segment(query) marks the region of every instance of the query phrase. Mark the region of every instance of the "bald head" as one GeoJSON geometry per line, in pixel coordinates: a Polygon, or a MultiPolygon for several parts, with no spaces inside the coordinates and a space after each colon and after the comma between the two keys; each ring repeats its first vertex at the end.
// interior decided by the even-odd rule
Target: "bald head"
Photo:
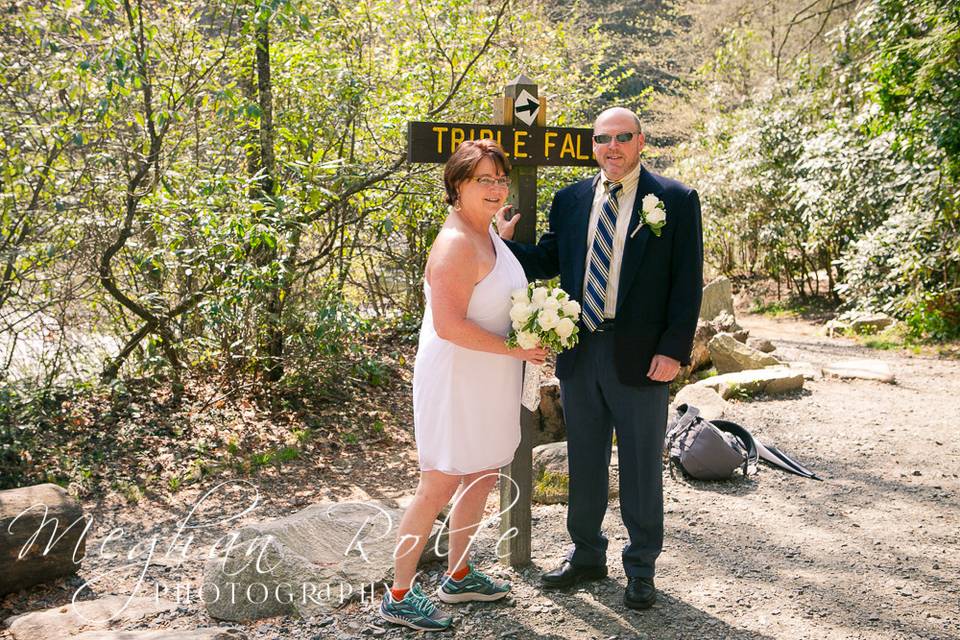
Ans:
{"type": "Polygon", "coordinates": [[[641,131],[641,122],[638,116],[631,110],[621,107],[612,107],[601,112],[597,117],[594,123],[594,129],[596,133],[597,126],[602,122],[612,117],[628,118],[632,119],[636,127],[636,131],[641,131]]]}

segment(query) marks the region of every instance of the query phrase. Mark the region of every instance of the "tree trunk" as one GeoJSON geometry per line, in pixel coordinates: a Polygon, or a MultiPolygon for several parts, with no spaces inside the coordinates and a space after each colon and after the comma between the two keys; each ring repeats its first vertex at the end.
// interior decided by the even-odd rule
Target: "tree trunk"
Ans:
{"type": "MultiPolygon", "coordinates": [[[[256,42],[255,63],[257,82],[257,98],[260,111],[259,128],[259,196],[264,199],[272,198],[277,193],[275,151],[274,146],[275,138],[272,114],[272,90],[269,39],[269,17],[262,16],[259,5],[255,17],[255,38],[256,42]]],[[[283,275],[267,290],[267,298],[264,331],[261,350],[266,364],[265,371],[266,378],[271,381],[277,381],[283,377],[283,354],[285,339],[282,320],[283,306],[283,275]]],[[[268,264],[277,259],[277,249],[264,249],[261,258],[263,264],[268,264]]]]}

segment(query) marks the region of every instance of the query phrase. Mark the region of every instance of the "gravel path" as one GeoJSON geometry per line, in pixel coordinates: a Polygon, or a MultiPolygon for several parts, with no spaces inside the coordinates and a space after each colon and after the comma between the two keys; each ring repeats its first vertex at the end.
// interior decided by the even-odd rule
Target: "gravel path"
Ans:
{"type": "MultiPolygon", "coordinates": [[[[617,554],[626,537],[615,501],[611,502],[605,527],[610,541],[610,578],[570,592],[542,592],[538,574],[556,564],[567,548],[564,505],[535,506],[533,566],[521,571],[498,568],[493,559],[496,525],[486,528],[478,544],[479,565],[514,583],[514,595],[499,603],[453,607],[457,629],[439,637],[473,638],[666,639],[960,639],[960,445],[954,436],[960,412],[960,361],[866,349],[846,339],[827,339],[806,323],[745,316],[739,320],[755,336],[771,339],[782,357],[823,365],[839,359],[872,358],[888,362],[898,378],[898,384],[826,379],[807,382],[803,391],[789,396],[732,403],[728,417],[750,428],[756,436],[792,454],[824,478],[823,482],[805,480],[764,467],[752,478],[706,484],[666,475],[666,546],[658,566],[659,603],[652,609],[638,614],[621,605],[625,579],[617,554]]],[[[241,626],[250,638],[273,639],[358,638],[363,637],[414,638],[422,635],[381,624],[370,600],[354,603],[323,620],[270,619],[241,626]]],[[[144,533],[179,510],[175,505],[158,506],[145,518],[147,505],[87,505],[107,526],[140,521],[144,533]]],[[[2,600],[3,615],[64,603],[79,581],[74,579],[2,600]]],[[[265,503],[257,518],[285,515],[310,502],[309,489],[294,496],[260,485],[265,503]]],[[[166,619],[178,626],[215,624],[198,605],[188,605],[166,619]]],[[[196,578],[201,566],[157,567],[156,571],[196,578]]],[[[129,577],[103,583],[100,592],[122,591],[129,577]]],[[[107,561],[91,558],[84,570],[102,569],[107,561]]],[[[429,588],[439,578],[436,569],[423,578],[429,588]]]]}

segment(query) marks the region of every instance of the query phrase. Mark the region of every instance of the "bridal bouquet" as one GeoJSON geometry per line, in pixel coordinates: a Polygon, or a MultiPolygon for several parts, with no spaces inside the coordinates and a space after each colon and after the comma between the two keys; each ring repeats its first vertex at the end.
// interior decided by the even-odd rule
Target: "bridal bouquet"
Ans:
{"type": "Polygon", "coordinates": [[[512,322],[512,330],[507,339],[507,345],[511,347],[518,346],[525,349],[534,348],[537,344],[556,352],[576,345],[578,329],[576,324],[580,314],[580,305],[575,301],[571,300],[566,292],[559,288],[549,288],[531,284],[525,289],[515,290],[511,296],[512,305],[510,315],[512,322]]]}

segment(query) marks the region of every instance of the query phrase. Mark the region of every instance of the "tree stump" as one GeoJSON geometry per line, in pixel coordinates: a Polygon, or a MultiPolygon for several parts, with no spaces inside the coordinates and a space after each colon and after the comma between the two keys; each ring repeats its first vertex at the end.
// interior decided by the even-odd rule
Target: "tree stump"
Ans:
{"type": "Polygon", "coordinates": [[[76,572],[85,553],[85,532],[87,525],[80,504],[62,488],[53,484],[43,484],[0,492],[0,596],[76,572]]]}

